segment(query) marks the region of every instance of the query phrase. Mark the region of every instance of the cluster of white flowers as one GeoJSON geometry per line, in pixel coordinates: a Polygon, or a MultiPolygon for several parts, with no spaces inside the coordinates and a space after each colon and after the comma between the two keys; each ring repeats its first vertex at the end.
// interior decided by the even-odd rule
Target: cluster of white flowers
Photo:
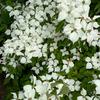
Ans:
{"type": "MultiPolygon", "coordinates": [[[[50,82],[48,82],[48,79],[42,81],[44,81],[43,83],[41,80],[37,80],[35,76],[33,75],[34,76],[30,76],[31,81],[33,85],[24,85],[23,87],[23,91],[19,91],[18,96],[16,93],[12,93],[13,95],[13,99],[11,100],[16,100],[16,99],[20,100],[24,99],[22,100],[29,100],[27,99],[36,100],[48,100],[48,99],[52,100],[56,100],[56,99],[61,97],[64,95],[60,94],[62,91],[62,89],[65,89],[65,92],[68,88],[68,90],[73,91],[79,91],[80,89],[80,84],[82,84],[78,81],[76,81],[72,79],[64,79],[64,77],[61,78],[61,76],[59,76],[59,79],[62,79],[63,81],[62,83],[58,82],[59,83],[56,83],[56,79],[50,82]],[[53,95],[52,92],[54,91],[54,87],[56,87],[56,95],[53,95]],[[36,96],[38,92],[39,96],[38,97],[36,96]]],[[[42,77],[41,79],[43,79],[42,77]]]]}
{"type": "MultiPolygon", "coordinates": [[[[27,63],[31,62],[31,58],[34,57],[40,57],[45,56],[46,58],[47,45],[45,44],[41,44],[45,41],[42,41],[46,38],[53,38],[53,36],[55,33],[55,26],[57,23],[57,21],[56,20],[52,22],[54,24],[46,23],[42,24],[45,20],[47,21],[48,19],[47,14],[49,14],[51,18],[55,15],[56,7],[59,10],[58,21],[65,20],[68,24],[65,26],[63,31],[73,43],[79,40],[80,37],[82,41],[83,40],[87,39],[88,40],[86,41],[95,46],[96,45],[100,46],[100,34],[96,28],[98,28],[99,25],[93,20],[88,16],[89,12],[89,10],[90,0],[81,0],[83,1],[75,0],[77,1],[71,0],[70,1],[68,0],[47,1],[37,0],[39,1],[32,0],[30,0],[26,2],[26,6],[23,6],[22,10],[18,10],[18,9],[20,6],[20,5],[14,8],[14,9],[8,6],[8,7],[5,8],[9,11],[10,11],[10,16],[14,16],[15,21],[12,23],[10,31],[9,29],[5,32],[7,35],[11,35],[12,39],[6,41],[3,47],[1,48],[3,52],[3,62],[5,62],[6,58],[10,56],[8,55],[12,55],[15,54],[16,56],[20,56],[20,63],[27,63]]],[[[18,63],[15,61],[17,63],[11,64],[14,65],[18,63]]],[[[12,57],[15,59],[15,56],[12,57]]]]}
{"type": "Polygon", "coordinates": [[[76,60],[80,60],[80,55],[81,49],[80,47],[79,51],[75,48],[69,51],[73,54],[73,58],[71,59],[76,60]]]}
{"type": "MultiPolygon", "coordinates": [[[[51,82],[45,81],[43,82],[39,80],[37,80],[35,76],[31,76],[30,78],[33,85],[27,85],[23,86],[23,91],[20,91],[18,94],[18,96],[16,93],[12,93],[13,95],[13,99],[11,100],[16,100],[16,99],[20,100],[24,99],[22,100],[30,100],[28,99],[35,100],[48,100],[48,99],[52,100],[56,100],[56,96],[54,95],[50,95],[50,94],[53,90],[51,83],[52,84],[55,82],[51,82]],[[36,97],[36,96],[38,92],[38,97],[36,97]]],[[[63,85],[64,84],[59,84],[55,86],[58,88],[57,91],[58,93],[57,94],[59,94],[59,92],[60,92],[63,85]]]]}
{"type": "MultiPolygon", "coordinates": [[[[82,40],[80,41],[86,40],[91,45],[100,47],[100,34],[97,29],[99,26],[97,22],[95,22],[96,16],[92,19],[88,16],[89,12],[89,6],[91,2],[90,0],[28,0],[24,6],[22,7],[19,5],[14,8],[13,8],[9,6],[5,8],[10,12],[10,16],[13,16],[15,20],[11,25],[10,29],[9,29],[4,33],[11,36],[11,39],[6,40],[4,44],[0,49],[0,54],[2,54],[2,60],[0,60],[1,64],[7,65],[5,64],[11,65],[15,68],[20,64],[25,64],[32,63],[32,58],[43,58],[44,61],[39,62],[39,60],[33,67],[31,64],[31,70],[35,73],[35,77],[34,74],[30,76],[31,84],[32,85],[24,85],[22,90],[17,94],[13,92],[13,100],[56,100],[61,99],[59,98],[63,96],[63,94],[64,93],[60,94],[62,90],[63,89],[67,90],[71,92],[77,91],[79,92],[81,88],[81,83],[79,80],[75,80],[62,75],[62,71],[63,72],[67,75],[74,66],[75,65],[74,61],[80,61],[80,55],[81,49],[80,47],[77,51],[77,47],[74,48],[68,51],[66,45],[65,47],[59,48],[58,43],[59,41],[63,41],[65,39],[69,39],[74,43],[80,39],[82,40]],[[65,20],[66,25],[63,28],[63,32],[64,34],[59,33],[58,35],[56,32],[56,27],[60,21],[65,20]],[[57,59],[55,52],[57,49],[61,54],[61,60],[57,59]],[[47,40],[52,38],[53,42],[49,41],[50,43],[48,44],[47,40]],[[56,15],[57,14],[58,15],[58,19],[53,19],[56,15]],[[40,73],[45,70],[45,71],[46,72],[41,75],[40,73]],[[65,57],[70,55],[71,53],[72,57],[65,57]],[[56,95],[51,92],[55,92],[56,90],[56,95]],[[20,8],[21,10],[18,9],[20,8]],[[48,54],[49,51],[49,56],[48,54]]],[[[92,58],[88,57],[84,60],[87,62],[86,67],[86,69],[96,69],[100,70],[100,52],[97,52],[92,58]]],[[[77,100],[91,100],[95,97],[88,97],[87,92],[83,87],[81,91],[81,96],[77,96],[77,100]]],[[[6,77],[10,76],[13,80],[14,79],[14,75],[9,73],[9,69],[5,67],[1,69],[7,73],[6,77]]],[[[99,82],[95,81],[93,82],[97,85],[96,90],[97,94],[100,94],[100,89],[99,82]]],[[[70,93],[69,98],[72,98],[72,95],[70,93]]],[[[70,46],[70,42],[69,44],[67,46],[70,46]]],[[[97,100],[99,99],[95,99],[93,100],[97,100]]]]}
{"type": "MultiPolygon", "coordinates": [[[[99,47],[100,43],[100,34],[96,28],[98,28],[99,25],[93,20],[88,16],[89,12],[89,10],[90,0],[81,0],[83,1],[75,0],[77,1],[71,0],[67,0],[61,1],[63,0],[53,1],[44,1],[40,0],[36,1],[34,0],[31,0],[27,1],[25,6],[23,6],[22,10],[18,10],[18,9],[20,6],[20,5],[14,8],[8,7],[5,8],[9,11],[10,11],[10,16],[14,16],[15,21],[12,23],[10,31],[9,29],[5,32],[7,35],[11,35],[12,39],[10,39],[6,41],[1,49],[2,53],[3,61],[4,64],[6,62],[6,58],[9,58],[10,55],[12,55],[12,59],[15,59],[17,55],[18,57],[19,55],[19,61],[13,61],[15,60],[9,62],[10,65],[17,66],[18,62],[22,63],[30,63],[32,57],[43,57],[41,56],[47,57],[46,53],[47,51],[47,44],[43,43],[45,38],[55,38],[55,27],[59,21],[63,20],[68,23],[64,28],[63,32],[68,35],[68,38],[73,42],[75,42],[79,40],[80,37],[82,41],[83,40],[87,39],[88,40],[86,41],[95,46],[98,45],[99,47]],[[55,20],[51,23],[48,22],[48,17],[47,15],[48,13],[51,18],[57,13],[55,11],[58,9],[59,13],[58,17],[58,21],[56,20],[55,20]],[[45,24],[44,21],[47,21],[45,24]]],[[[63,39],[64,36],[60,37],[58,35],[58,38],[54,40],[57,42],[58,40],[63,39]]],[[[53,51],[54,50],[52,46],[49,51],[53,51]]],[[[54,42],[54,48],[58,48],[57,47],[54,42]]],[[[94,19],[96,18],[95,16],[94,19]]]]}
{"type": "Polygon", "coordinates": [[[30,99],[35,100],[35,92],[34,87],[33,89],[31,85],[26,85],[23,87],[23,91],[24,92],[20,91],[17,97],[16,93],[12,93],[13,95],[13,99],[11,100],[16,100],[17,99],[21,100],[22,99],[26,100],[30,99]]]}
{"type": "Polygon", "coordinates": [[[63,67],[61,71],[66,71],[64,72],[69,73],[70,69],[70,68],[74,67],[74,63],[72,61],[68,60],[69,61],[66,60],[62,60],[63,64],[63,67]]]}
{"type": "Polygon", "coordinates": [[[33,85],[26,85],[23,87],[23,91],[21,91],[17,94],[19,95],[17,97],[16,93],[12,93],[13,95],[13,99],[11,100],[16,100],[16,99],[20,100],[47,100],[47,95],[46,94],[48,87],[48,82],[46,83],[45,81],[42,85],[41,81],[37,81],[37,85],[34,89],[32,86],[33,85]],[[36,92],[41,96],[37,99],[36,99],[35,94],[36,96],[36,92]],[[42,91],[42,89],[43,89],[43,90],[42,91]]]}
{"type": "Polygon", "coordinates": [[[6,62],[5,59],[11,55],[12,55],[12,59],[15,59],[17,55],[18,57],[19,55],[19,60],[13,62],[15,62],[14,65],[12,61],[9,61],[10,65],[17,66],[17,62],[24,63],[30,63],[32,57],[42,57],[42,56],[46,57],[47,48],[47,44],[45,43],[43,44],[45,38],[51,38],[53,36],[55,28],[54,25],[55,27],[56,22],[55,22],[52,24],[46,23],[42,24],[43,22],[48,20],[48,18],[46,14],[49,14],[51,18],[55,13],[56,2],[51,2],[51,0],[41,2],[43,1],[40,0],[36,1],[34,0],[30,0],[26,2],[26,6],[23,6],[22,10],[16,10],[21,6],[19,5],[18,7],[12,8],[8,6],[8,7],[5,8],[9,11],[10,11],[10,16],[14,16],[15,21],[12,24],[10,30],[9,29],[4,33],[11,36],[13,38],[6,41],[1,49],[3,58],[3,62],[6,62]],[[47,7],[44,7],[45,6],[47,7]]]}
{"type": "Polygon", "coordinates": [[[70,91],[79,91],[80,89],[80,83],[81,85],[80,81],[76,81],[73,79],[66,79],[65,82],[66,83],[68,84],[68,87],[70,91]]]}
{"type": "Polygon", "coordinates": [[[96,69],[100,70],[100,52],[96,52],[98,53],[95,53],[93,57],[89,58],[91,57],[88,57],[85,59],[87,63],[86,65],[86,69],[96,69]]]}
{"type": "Polygon", "coordinates": [[[65,20],[66,24],[63,29],[63,34],[64,32],[73,43],[79,40],[80,38],[83,42],[83,40],[87,40],[88,43],[95,46],[96,45],[100,45],[99,43],[100,39],[99,41],[100,37],[100,34],[97,29],[99,26],[97,22],[95,22],[95,18],[96,18],[95,16],[92,20],[89,16],[89,11],[90,7],[89,6],[91,2],[90,0],[65,0],[61,1],[63,0],[57,0],[58,4],[59,2],[58,6],[59,12],[60,12],[58,17],[58,21],[60,21],[65,20]]]}
{"type": "MultiPolygon", "coordinates": [[[[88,57],[85,59],[87,63],[86,65],[86,69],[95,69],[100,70],[100,52],[98,52],[93,55],[95,56],[90,57],[92,58],[88,57]]],[[[92,81],[96,86],[95,90],[96,94],[100,94],[100,79],[97,79],[100,78],[100,75],[98,75],[98,78],[97,75],[92,75],[94,76],[94,80],[92,81]]],[[[94,98],[94,100],[99,100],[100,98],[99,96],[98,98],[94,98]]],[[[93,97],[92,96],[92,98],[93,98],[93,97]]],[[[85,100],[85,99],[84,98],[84,100],[85,100]]],[[[90,98],[90,100],[91,100],[91,99],[90,98]]]]}

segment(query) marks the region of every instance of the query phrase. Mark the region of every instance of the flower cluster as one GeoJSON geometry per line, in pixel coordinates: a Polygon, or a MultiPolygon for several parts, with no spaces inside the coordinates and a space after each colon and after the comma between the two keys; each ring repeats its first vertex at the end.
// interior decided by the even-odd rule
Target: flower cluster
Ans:
{"type": "MultiPolygon", "coordinates": [[[[31,82],[34,84],[32,85],[27,85],[23,86],[23,91],[19,91],[18,96],[16,93],[12,93],[13,95],[13,99],[11,100],[16,100],[16,99],[20,100],[24,99],[22,100],[29,100],[27,99],[36,100],[49,100],[47,99],[53,100],[57,100],[55,99],[59,98],[63,96],[61,93],[65,87],[65,89],[67,89],[69,88],[70,91],[79,91],[80,87],[79,84],[80,86],[80,82],[78,81],[75,82],[73,79],[67,79],[61,82],[59,80],[57,84],[55,81],[51,82],[45,81],[43,82],[39,80],[37,80],[35,76],[30,76],[31,82]],[[52,94],[52,93],[54,90],[54,88],[57,88],[56,93],[56,95],[52,94]],[[67,87],[68,85],[68,88],[67,87]]],[[[67,91],[65,90],[66,92],[64,93],[67,93],[67,91]]]]}
{"type": "Polygon", "coordinates": [[[13,8],[9,6],[5,7],[9,12],[10,17],[14,17],[14,21],[11,25],[10,29],[6,30],[5,34],[11,36],[11,39],[7,39],[3,45],[0,49],[0,54],[2,54],[2,58],[0,61],[3,65],[2,69],[6,74],[6,78],[12,82],[17,84],[12,85],[13,88],[7,93],[12,94],[11,100],[90,100],[94,99],[95,100],[99,100],[99,96],[96,94],[100,94],[100,86],[98,85],[100,82],[100,78],[98,73],[100,73],[100,54],[99,50],[100,44],[100,34],[98,30],[99,24],[94,20],[98,17],[90,18],[89,13],[90,8],[89,6],[91,2],[90,0],[28,0],[25,5],[21,6],[20,4],[13,8]]]}
{"type": "Polygon", "coordinates": [[[98,52],[95,54],[94,55],[92,58],[88,57],[86,59],[87,64],[86,65],[86,69],[96,69],[100,70],[100,52],[98,52]]]}
{"type": "Polygon", "coordinates": [[[29,0],[31,1],[27,1],[25,6],[23,6],[22,10],[17,10],[20,8],[20,4],[18,7],[12,8],[8,6],[8,7],[5,8],[9,11],[10,11],[10,13],[9,15],[14,17],[15,21],[12,24],[10,30],[8,29],[4,34],[11,35],[12,39],[6,41],[1,49],[2,49],[3,53],[3,62],[7,62],[5,60],[9,58],[9,56],[11,56],[15,63],[14,64],[11,59],[9,62],[9,64],[15,66],[17,66],[19,61],[21,63],[23,64],[32,62],[31,61],[31,58],[34,57],[46,57],[47,48],[47,44],[43,42],[45,40],[43,39],[52,37],[53,33],[54,33],[55,27],[56,22],[53,22],[53,24],[48,23],[48,20],[47,14],[49,14],[51,18],[53,15],[54,17],[56,4],[55,2],[48,1],[47,3],[46,1],[42,2],[41,0],[37,1],[33,1],[29,0]],[[17,55],[18,57],[19,55],[19,60],[15,61],[17,55]],[[44,23],[44,21],[47,21],[47,22],[44,23]],[[48,5],[49,3],[49,7],[48,5]],[[44,7],[45,6],[47,7],[44,7]]]}
{"type": "Polygon", "coordinates": [[[83,40],[87,40],[88,43],[95,46],[98,45],[98,41],[100,41],[99,38],[100,40],[100,34],[97,29],[99,26],[97,22],[95,22],[95,18],[97,17],[95,17],[92,19],[88,16],[90,7],[89,6],[91,2],[90,0],[69,0],[71,1],[67,0],[57,0],[58,4],[59,2],[58,6],[59,12],[58,21],[66,20],[65,21],[66,23],[64,27],[63,28],[63,34],[64,32],[73,43],[79,40],[80,38],[83,42],[83,40]]]}

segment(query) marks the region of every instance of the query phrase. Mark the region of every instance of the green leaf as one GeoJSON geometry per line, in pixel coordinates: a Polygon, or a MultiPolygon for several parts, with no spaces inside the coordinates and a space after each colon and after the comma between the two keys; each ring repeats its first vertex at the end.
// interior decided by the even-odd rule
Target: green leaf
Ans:
{"type": "Polygon", "coordinates": [[[61,54],[60,50],[56,49],[55,51],[54,49],[54,53],[56,57],[57,60],[58,58],[60,64],[62,57],[62,52],[61,54]]]}
{"type": "Polygon", "coordinates": [[[7,93],[6,96],[4,96],[3,100],[11,100],[13,96],[11,93],[7,93]]]}
{"type": "Polygon", "coordinates": [[[67,75],[65,71],[61,71],[59,72],[56,73],[62,76],[66,76],[67,75]]]}
{"type": "Polygon", "coordinates": [[[14,0],[6,0],[6,4],[12,6],[14,5],[14,0]]]}
{"type": "Polygon", "coordinates": [[[70,100],[68,96],[66,95],[64,95],[64,96],[59,99],[61,100],[70,100]]]}
{"type": "Polygon", "coordinates": [[[56,30],[55,30],[57,33],[62,31],[63,27],[65,23],[65,20],[64,20],[60,22],[59,22],[57,26],[56,25],[56,30]]]}
{"type": "Polygon", "coordinates": [[[73,98],[72,96],[72,100],[77,100],[77,97],[80,96],[80,92],[76,91],[74,91],[73,93],[72,91],[73,98]]]}
{"type": "Polygon", "coordinates": [[[64,84],[61,90],[60,94],[67,95],[68,95],[69,91],[69,89],[67,85],[67,84],[64,83],[64,84]]]}
{"type": "Polygon", "coordinates": [[[3,84],[6,85],[10,82],[11,78],[9,77],[5,79],[3,84]]]}

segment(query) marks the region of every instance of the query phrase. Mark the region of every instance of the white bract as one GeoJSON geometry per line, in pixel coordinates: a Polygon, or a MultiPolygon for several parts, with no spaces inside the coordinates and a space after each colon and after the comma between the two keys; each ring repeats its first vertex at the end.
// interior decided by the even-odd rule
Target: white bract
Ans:
{"type": "Polygon", "coordinates": [[[100,80],[98,79],[94,80],[93,81],[96,86],[96,94],[100,94],[100,80]]]}
{"type": "Polygon", "coordinates": [[[93,69],[91,68],[100,70],[100,52],[97,52],[94,54],[95,55],[90,58],[88,57],[85,59],[87,63],[86,65],[86,69],[93,69]]]}
{"type": "Polygon", "coordinates": [[[34,99],[35,94],[35,90],[31,88],[33,87],[31,85],[27,85],[23,87],[24,93],[24,95],[27,99],[32,98],[32,100],[34,99]]]}
{"type": "Polygon", "coordinates": [[[24,57],[22,57],[20,61],[21,63],[25,64],[26,62],[26,58],[24,57]]]}
{"type": "Polygon", "coordinates": [[[81,92],[81,95],[85,96],[87,93],[85,89],[83,88],[81,92]]]}
{"type": "Polygon", "coordinates": [[[92,64],[91,63],[87,63],[86,65],[86,69],[92,69],[92,64]]]}

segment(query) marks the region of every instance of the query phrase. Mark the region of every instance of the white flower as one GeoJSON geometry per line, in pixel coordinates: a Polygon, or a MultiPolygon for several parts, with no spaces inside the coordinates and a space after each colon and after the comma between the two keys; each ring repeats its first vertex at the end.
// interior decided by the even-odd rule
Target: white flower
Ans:
{"type": "Polygon", "coordinates": [[[100,94],[100,80],[98,79],[94,80],[93,81],[96,86],[96,94],[100,94]]]}
{"type": "Polygon", "coordinates": [[[26,58],[24,57],[23,56],[20,60],[21,63],[24,64],[26,63],[26,58]]]}
{"type": "Polygon", "coordinates": [[[69,35],[73,29],[71,25],[69,24],[65,26],[63,30],[63,32],[67,35],[69,35]]]}
{"type": "Polygon", "coordinates": [[[100,87],[100,80],[99,79],[92,81],[97,85],[95,86],[100,87]]]}
{"type": "Polygon", "coordinates": [[[27,98],[34,98],[35,94],[35,90],[33,89],[31,85],[26,85],[23,87],[24,91],[24,96],[27,98]]]}
{"type": "Polygon", "coordinates": [[[76,48],[74,48],[70,50],[72,52],[70,53],[76,54],[76,48]]]}
{"type": "Polygon", "coordinates": [[[55,59],[55,56],[53,52],[51,55],[52,60],[53,59],[55,59]]]}
{"type": "Polygon", "coordinates": [[[41,81],[40,83],[37,83],[35,88],[37,92],[41,95],[45,94],[47,92],[48,84],[44,83],[44,85],[41,81]]]}
{"type": "Polygon", "coordinates": [[[100,94],[100,87],[96,87],[96,94],[100,94]]]}
{"type": "Polygon", "coordinates": [[[98,28],[99,26],[100,25],[96,22],[94,22],[93,25],[93,27],[98,28]]]}
{"type": "Polygon", "coordinates": [[[40,76],[41,80],[44,80],[42,81],[46,80],[46,76],[40,76]]]}
{"type": "Polygon", "coordinates": [[[54,95],[53,95],[49,98],[52,100],[56,100],[56,96],[54,95]]]}
{"type": "Polygon", "coordinates": [[[47,96],[48,95],[44,94],[40,96],[38,100],[48,100],[47,97],[47,96]]]}
{"type": "Polygon", "coordinates": [[[94,47],[97,45],[97,41],[93,41],[92,44],[94,47]]]}
{"type": "Polygon", "coordinates": [[[70,69],[68,68],[70,67],[66,68],[65,72],[68,73],[69,73],[70,69]]]}
{"type": "Polygon", "coordinates": [[[98,18],[100,18],[100,15],[96,15],[93,17],[93,21],[94,20],[98,18]]]}
{"type": "Polygon", "coordinates": [[[9,48],[8,50],[9,54],[13,54],[14,53],[14,49],[13,48],[9,48]]]}
{"type": "Polygon", "coordinates": [[[30,75],[31,83],[37,84],[36,83],[36,78],[33,74],[31,77],[30,75]]]}
{"type": "Polygon", "coordinates": [[[29,0],[30,3],[33,3],[35,1],[33,0],[29,0]]]}
{"type": "Polygon", "coordinates": [[[10,12],[13,8],[11,6],[7,6],[5,9],[10,12]]]}
{"type": "Polygon", "coordinates": [[[82,96],[78,96],[77,99],[78,100],[87,100],[82,96]]]}
{"type": "Polygon", "coordinates": [[[74,43],[79,39],[79,37],[77,33],[75,32],[74,32],[69,35],[69,39],[74,43]]]}
{"type": "Polygon", "coordinates": [[[76,19],[74,23],[75,23],[74,26],[76,29],[81,29],[82,28],[81,21],[80,19],[76,19]]]}
{"type": "Polygon", "coordinates": [[[69,87],[70,91],[74,91],[75,89],[76,88],[72,85],[69,85],[69,87]]]}
{"type": "Polygon", "coordinates": [[[81,23],[83,29],[85,30],[87,26],[87,24],[86,20],[82,20],[81,23]]]}
{"type": "Polygon", "coordinates": [[[14,99],[17,99],[17,94],[16,93],[12,93],[14,99]]]}
{"type": "Polygon", "coordinates": [[[12,74],[9,76],[13,79],[14,79],[14,75],[12,74]]]}
{"type": "Polygon", "coordinates": [[[74,87],[76,91],[79,91],[80,90],[80,86],[79,85],[75,85],[75,87],[74,87]]]}
{"type": "Polygon", "coordinates": [[[53,79],[57,79],[58,76],[57,73],[52,73],[52,77],[53,79]]]}
{"type": "Polygon", "coordinates": [[[88,5],[91,3],[91,0],[84,0],[85,4],[88,5]]]}
{"type": "Polygon", "coordinates": [[[63,67],[62,71],[63,70],[64,70],[68,68],[68,66],[64,64],[63,67]]]}
{"type": "Polygon", "coordinates": [[[24,97],[24,96],[23,92],[20,91],[18,95],[18,99],[23,99],[24,97]]]}
{"type": "Polygon", "coordinates": [[[90,7],[88,6],[90,5],[83,5],[83,8],[86,15],[88,15],[90,7]]]}
{"type": "Polygon", "coordinates": [[[83,88],[81,91],[81,95],[85,96],[87,93],[85,89],[83,88]]]}
{"type": "Polygon", "coordinates": [[[92,61],[91,60],[90,57],[87,57],[85,60],[88,62],[92,61]]]}
{"type": "MultiPolygon", "coordinates": [[[[92,97],[86,96],[87,100],[93,100],[93,95],[92,97]]],[[[94,98],[94,100],[95,100],[95,99],[94,98]]]]}
{"type": "Polygon", "coordinates": [[[64,65],[68,64],[67,60],[62,60],[62,61],[64,65]]]}
{"type": "Polygon", "coordinates": [[[61,11],[59,14],[58,20],[60,21],[66,19],[67,15],[68,14],[64,11],[61,11]]]}
{"type": "Polygon", "coordinates": [[[46,75],[46,80],[49,80],[53,77],[51,75],[47,74],[46,75]]]}
{"type": "Polygon", "coordinates": [[[53,72],[54,68],[53,70],[53,66],[48,66],[48,72],[53,72]]]}
{"type": "Polygon", "coordinates": [[[60,67],[56,67],[55,70],[55,72],[60,72],[60,67]]]}
{"type": "Polygon", "coordinates": [[[69,81],[69,85],[73,85],[75,82],[75,80],[74,79],[70,79],[69,81]]]}
{"type": "Polygon", "coordinates": [[[11,33],[11,30],[7,29],[9,30],[6,30],[5,34],[8,35],[12,34],[11,33]]]}
{"type": "Polygon", "coordinates": [[[32,88],[32,86],[30,85],[25,85],[23,88],[23,90],[29,92],[32,88]]]}
{"type": "Polygon", "coordinates": [[[86,65],[86,69],[92,69],[93,67],[94,66],[90,63],[87,63],[86,65]]]}
{"type": "Polygon", "coordinates": [[[69,65],[70,67],[74,67],[74,63],[70,61],[69,60],[69,65]]]}
{"type": "MultiPolygon", "coordinates": [[[[83,7],[79,6],[80,7],[75,9],[75,7],[71,12],[71,16],[68,17],[73,17],[73,19],[78,17],[82,15],[78,12],[82,11],[80,9],[83,7]]],[[[69,19],[70,21],[70,18],[69,19]]]]}
{"type": "Polygon", "coordinates": [[[18,56],[22,55],[23,57],[24,55],[22,52],[18,51],[16,51],[16,55],[18,56]]]}

